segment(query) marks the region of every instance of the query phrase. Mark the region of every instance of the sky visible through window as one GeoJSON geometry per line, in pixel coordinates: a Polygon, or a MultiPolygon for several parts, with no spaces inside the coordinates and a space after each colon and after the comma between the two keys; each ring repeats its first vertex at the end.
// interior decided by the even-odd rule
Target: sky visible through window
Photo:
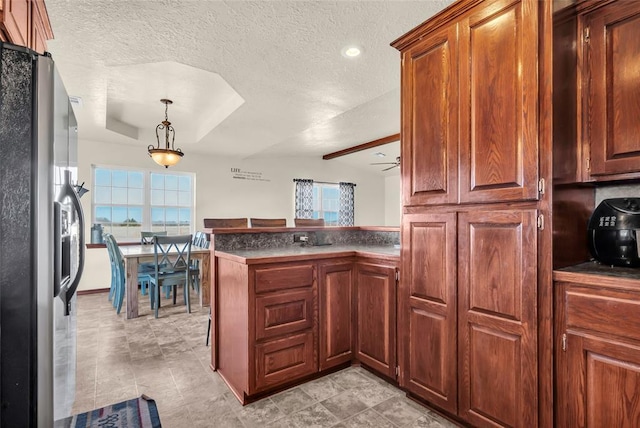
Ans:
{"type": "Polygon", "coordinates": [[[313,188],[313,218],[324,218],[326,226],[338,226],[339,205],[340,195],[339,186],[335,184],[314,183],[313,188]]]}
{"type": "Polygon", "coordinates": [[[192,175],[160,173],[111,168],[94,167],[93,218],[93,223],[102,223],[104,231],[114,234],[117,239],[134,240],[139,239],[141,231],[166,231],[170,234],[191,233],[192,214],[194,209],[193,196],[193,183],[194,179],[192,175]]]}

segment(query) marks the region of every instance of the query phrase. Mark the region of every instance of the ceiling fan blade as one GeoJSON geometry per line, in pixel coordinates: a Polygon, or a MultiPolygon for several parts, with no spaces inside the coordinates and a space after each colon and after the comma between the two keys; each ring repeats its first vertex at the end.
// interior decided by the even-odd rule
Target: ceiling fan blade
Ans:
{"type": "Polygon", "coordinates": [[[396,164],[388,168],[382,170],[382,171],[386,171],[390,170],[399,166],[400,165],[396,164]]]}

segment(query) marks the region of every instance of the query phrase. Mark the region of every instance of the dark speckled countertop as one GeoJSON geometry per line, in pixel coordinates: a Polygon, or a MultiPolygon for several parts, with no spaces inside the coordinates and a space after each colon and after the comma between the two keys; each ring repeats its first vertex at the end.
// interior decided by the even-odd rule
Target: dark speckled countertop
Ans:
{"type": "Polygon", "coordinates": [[[252,249],[231,249],[220,251],[215,251],[215,256],[247,264],[266,263],[272,263],[284,261],[301,261],[328,258],[358,256],[364,256],[399,262],[400,253],[400,249],[393,246],[360,245],[356,244],[352,245],[333,245],[319,246],[308,246],[295,245],[284,247],[252,249]]]}

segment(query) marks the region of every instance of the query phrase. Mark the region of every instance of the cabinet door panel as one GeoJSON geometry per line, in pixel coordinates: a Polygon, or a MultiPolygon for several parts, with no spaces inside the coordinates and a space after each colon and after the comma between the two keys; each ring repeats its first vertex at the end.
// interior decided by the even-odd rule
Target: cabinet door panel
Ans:
{"type": "Polygon", "coordinates": [[[25,0],[2,0],[2,21],[2,25],[9,37],[10,42],[17,45],[29,47],[29,40],[31,16],[31,1],[25,0]]]}
{"type": "Polygon", "coordinates": [[[402,243],[402,256],[403,264],[399,291],[400,311],[398,330],[401,338],[398,345],[401,371],[401,384],[411,392],[453,413],[457,412],[456,290],[456,213],[444,214],[413,214],[403,216],[402,243]]]}
{"type": "Polygon", "coordinates": [[[294,291],[275,294],[262,295],[256,296],[256,339],[260,340],[285,334],[307,329],[312,328],[313,324],[314,302],[314,296],[313,289],[294,291]]]}
{"type": "Polygon", "coordinates": [[[256,377],[252,381],[253,387],[249,394],[253,394],[277,385],[286,383],[313,373],[317,371],[314,336],[312,331],[255,345],[256,365],[256,377]]]}
{"type": "Polygon", "coordinates": [[[478,211],[459,214],[458,300],[458,348],[460,353],[459,370],[459,393],[460,415],[475,426],[537,426],[537,310],[537,234],[535,210],[509,211],[478,211]]]}
{"type": "Polygon", "coordinates": [[[566,392],[570,395],[566,401],[568,408],[564,410],[568,417],[566,421],[574,426],[599,427],[637,427],[640,420],[640,347],[636,345],[629,345],[592,336],[586,337],[569,333],[567,337],[567,358],[570,372],[559,374],[559,380],[569,383],[566,392]]]}
{"type": "Polygon", "coordinates": [[[490,3],[460,23],[460,55],[461,61],[460,78],[460,201],[465,202],[508,200],[537,199],[538,163],[537,116],[537,86],[538,21],[536,0],[504,0],[490,3]]]}
{"type": "Polygon", "coordinates": [[[596,176],[640,171],[640,122],[638,118],[640,114],[640,86],[638,82],[638,64],[637,59],[640,55],[640,4],[636,2],[617,2],[599,9],[592,13],[588,22],[590,29],[589,54],[586,59],[591,81],[589,114],[591,156],[591,174],[596,176]]]}
{"type": "Polygon", "coordinates": [[[402,153],[403,197],[404,205],[417,205],[441,203],[455,203],[457,199],[457,142],[458,138],[457,113],[458,106],[456,32],[455,25],[428,36],[413,48],[403,54],[403,108],[402,153]]]}
{"type": "Polygon", "coordinates": [[[354,337],[353,330],[353,263],[344,263],[320,265],[319,271],[320,275],[320,362],[320,371],[349,361],[353,358],[354,337]]]}
{"type": "Polygon", "coordinates": [[[387,266],[359,263],[356,265],[357,339],[356,353],[358,358],[361,362],[387,376],[395,378],[396,358],[396,291],[395,268],[387,266]]]}

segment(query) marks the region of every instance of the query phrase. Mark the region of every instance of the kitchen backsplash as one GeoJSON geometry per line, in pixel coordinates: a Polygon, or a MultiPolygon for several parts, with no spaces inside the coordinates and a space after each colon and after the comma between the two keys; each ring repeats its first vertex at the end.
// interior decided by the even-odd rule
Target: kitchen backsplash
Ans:
{"type": "Polygon", "coordinates": [[[306,232],[280,232],[258,233],[222,234],[215,235],[215,246],[216,250],[226,250],[272,248],[285,247],[293,245],[300,245],[300,243],[294,243],[294,234],[299,235],[306,235],[309,239],[308,244],[313,245],[320,241],[340,245],[349,244],[362,245],[391,246],[400,243],[399,231],[377,231],[355,230],[333,230],[326,228],[322,230],[306,232]]]}
{"type": "Polygon", "coordinates": [[[601,201],[605,199],[615,198],[632,197],[636,197],[640,198],[640,184],[636,183],[630,184],[596,187],[595,192],[595,206],[598,206],[601,201]]]}

